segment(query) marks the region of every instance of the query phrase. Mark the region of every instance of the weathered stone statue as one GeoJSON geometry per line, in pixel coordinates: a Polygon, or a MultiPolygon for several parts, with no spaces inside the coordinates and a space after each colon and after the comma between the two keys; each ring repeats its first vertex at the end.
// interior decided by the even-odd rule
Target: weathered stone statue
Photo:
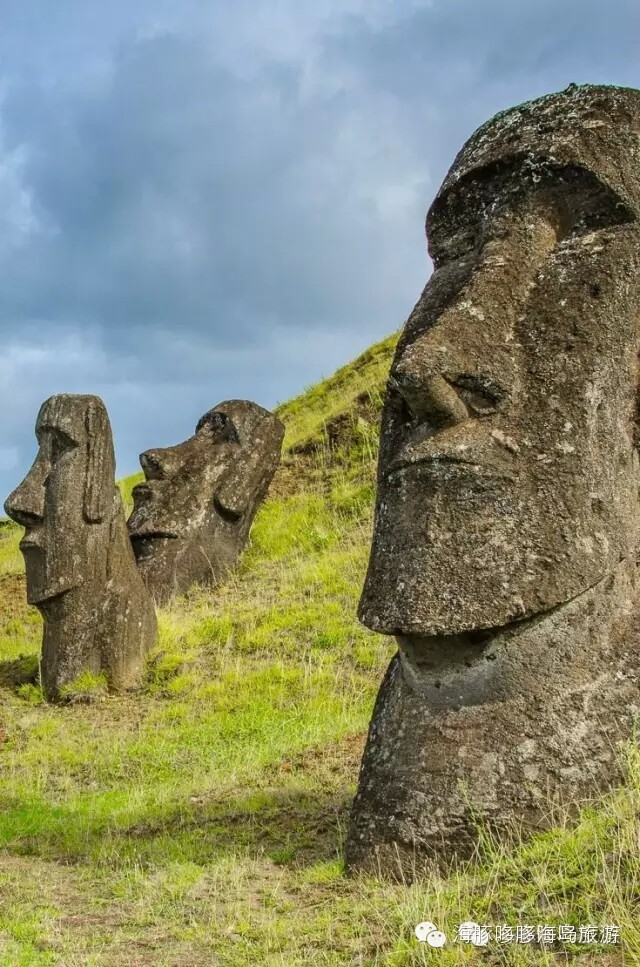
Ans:
{"type": "Polygon", "coordinates": [[[35,425],[39,451],[30,472],[5,503],[6,514],[26,529],[20,546],[25,559],[28,602],[38,607],[44,618],[41,676],[46,698],[55,701],[62,697],[63,688],[74,683],[83,672],[106,673],[111,688],[118,692],[136,684],[145,655],[156,641],[156,621],[153,604],[137,571],[128,536],[120,494],[115,485],[115,462],[110,424],[104,404],[98,397],[66,394],[53,396],[42,405],[35,425]]]}
{"type": "Polygon", "coordinates": [[[201,418],[192,437],[175,447],[145,451],[140,458],[146,481],[133,489],[134,507],[128,526],[139,570],[156,601],[165,601],[174,594],[186,591],[196,583],[212,586],[236,563],[247,539],[251,523],[278,466],[284,432],[284,425],[270,412],[249,401],[234,400],[220,403],[201,418]]]}
{"type": "Polygon", "coordinates": [[[427,216],[427,231],[434,272],[403,331],[390,374],[383,416],[373,548],[358,614],[367,627],[397,637],[398,649],[381,686],[369,732],[347,844],[347,866],[412,876],[425,856],[469,855],[480,823],[506,833],[513,825],[544,826],[552,801],[566,803],[592,796],[621,778],[616,745],[629,737],[634,713],[640,709],[637,565],[640,526],[638,430],[640,308],[640,91],[585,85],[502,112],[476,132],[459,153],[427,216]]]}

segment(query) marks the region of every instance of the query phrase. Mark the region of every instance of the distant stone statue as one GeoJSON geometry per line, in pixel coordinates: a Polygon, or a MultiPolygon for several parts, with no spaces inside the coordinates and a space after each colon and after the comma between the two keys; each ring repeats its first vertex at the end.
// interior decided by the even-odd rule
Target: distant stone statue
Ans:
{"type": "Polygon", "coordinates": [[[195,435],[175,447],[149,450],[141,454],[140,460],[146,480],[133,489],[134,507],[128,526],[140,573],[156,601],[161,602],[198,584],[214,586],[236,562],[246,542],[251,524],[279,463],[285,426],[272,413],[249,401],[231,400],[220,404],[205,414],[197,424],[195,435]]]}
{"type": "Polygon", "coordinates": [[[156,641],[156,621],[153,605],[135,566],[120,495],[115,483],[115,462],[110,424],[104,404],[97,396],[65,395],[53,396],[41,406],[36,425],[39,450],[31,470],[5,503],[6,514],[26,529],[20,545],[26,563],[27,600],[42,612],[44,623],[41,675],[46,698],[54,701],[64,697],[64,687],[72,685],[84,672],[105,673],[111,688],[119,692],[136,684],[145,655],[156,641]]]}
{"type": "Polygon", "coordinates": [[[478,823],[506,833],[513,825],[534,828],[549,822],[549,802],[569,803],[592,796],[621,778],[617,744],[628,738],[639,703],[640,639],[637,634],[637,556],[640,532],[638,418],[640,330],[640,91],[610,87],[577,86],[504,112],[480,128],[460,151],[429,212],[426,229],[435,270],[401,335],[389,378],[383,413],[373,545],[358,615],[368,628],[397,637],[398,647],[379,692],[363,760],[347,844],[347,867],[411,877],[425,857],[468,856],[476,843],[478,823]]]}

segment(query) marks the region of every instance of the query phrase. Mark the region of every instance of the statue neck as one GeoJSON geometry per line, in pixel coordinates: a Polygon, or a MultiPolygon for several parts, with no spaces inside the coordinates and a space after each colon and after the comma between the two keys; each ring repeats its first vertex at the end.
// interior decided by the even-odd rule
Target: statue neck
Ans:
{"type": "Polygon", "coordinates": [[[101,649],[96,646],[100,628],[99,613],[105,605],[105,592],[96,594],[97,588],[92,584],[84,584],[44,603],[40,608],[44,622],[41,669],[43,687],[48,700],[59,700],[62,685],[72,683],[84,672],[88,671],[97,675],[101,670],[101,649]]]}

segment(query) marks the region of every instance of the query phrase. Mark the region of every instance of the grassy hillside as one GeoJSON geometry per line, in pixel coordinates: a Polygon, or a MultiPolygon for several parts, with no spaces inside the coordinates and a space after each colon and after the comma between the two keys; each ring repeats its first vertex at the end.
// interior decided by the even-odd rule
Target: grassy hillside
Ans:
{"type": "MultiPolygon", "coordinates": [[[[40,616],[26,607],[17,528],[0,528],[0,760],[0,963],[4,965],[246,965],[486,963],[551,964],[567,962],[564,954],[532,944],[484,951],[451,943],[457,923],[467,919],[493,924],[613,924],[621,926],[626,950],[578,944],[564,947],[575,963],[612,964],[640,962],[638,921],[640,890],[640,766],[630,748],[628,786],[585,813],[574,830],[564,826],[508,852],[487,839],[473,865],[444,879],[435,871],[423,883],[412,887],[344,877],[341,854],[362,747],[377,687],[393,649],[392,642],[360,627],[354,616],[369,549],[379,406],[395,338],[391,337],[321,384],[278,409],[287,426],[285,460],[252,530],[251,544],[236,575],[214,593],[194,592],[160,612],[160,644],[150,658],[141,692],[123,699],[103,695],[97,683],[85,682],[66,707],[44,705],[36,679],[40,616]],[[423,919],[434,920],[451,938],[442,951],[416,944],[412,927],[423,919]]],[[[127,500],[135,477],[121,483],[127,500]]]]}

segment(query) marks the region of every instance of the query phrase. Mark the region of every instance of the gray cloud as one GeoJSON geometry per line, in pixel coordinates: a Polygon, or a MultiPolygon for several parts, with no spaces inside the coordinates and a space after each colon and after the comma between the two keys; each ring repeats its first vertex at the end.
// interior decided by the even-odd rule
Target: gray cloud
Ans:
{"type": "Polygon", "coordinates": [[[389,311],[388,290],[372,267],[399,260],[398,248],[385,245],[385,224],[398,218],[393,211],[380,213],[377,199],[418,161],[394,146],[395,125],[392,116],[366,117],[368,107],[340,91],[325,98],[302,97],[299,68],[266,67],[251,83],[239,79],[208,61],[206,47],[193,40],[159,36],[120,50],[105,89],[87,99],[82,93],[59,100],[58,92],[29,87],[6,99],[3,118],[15,141],[8,148],[27,152],[23,170],[43,231],[31,242],[38,258],[23,260],[24,249],[13,261],[15,280],[4,295],[7,317],[50,318],[52,322],[80,319],[100,324],[109,336],[142,328],[212,330],[225,343],[248,333],[260,338],[272,324],[339,326],[348,322],[363,325],[373,289],[383,311],[389,311]]]}
{"type": "Polygon", "coordinates": [[[293,394],[401,324],[419,293],[428,271],[423,229],[424,214],[451,159],[471,130],[498,109],[575,81],[637,84],[635,46],[640,16],[630,0],[608,3],[540,0],[527,6],[495,0],[325,0],[306,9],[292,1],[240,0],[234,5],[198,1],[102,5],[65,0],[52,6],[41,0],[19,8],[0,2],[3,31],[0,41],[0,337],[4,343],[0,369],[0,487],[6,494],[31,457],[33,422],[40,402],[53,391],[99,392],[112,414],[121,473],[135,469],[137,451],[185,437],[202,411],[226,396],[248,396],[268,405],[293,394]]]}

